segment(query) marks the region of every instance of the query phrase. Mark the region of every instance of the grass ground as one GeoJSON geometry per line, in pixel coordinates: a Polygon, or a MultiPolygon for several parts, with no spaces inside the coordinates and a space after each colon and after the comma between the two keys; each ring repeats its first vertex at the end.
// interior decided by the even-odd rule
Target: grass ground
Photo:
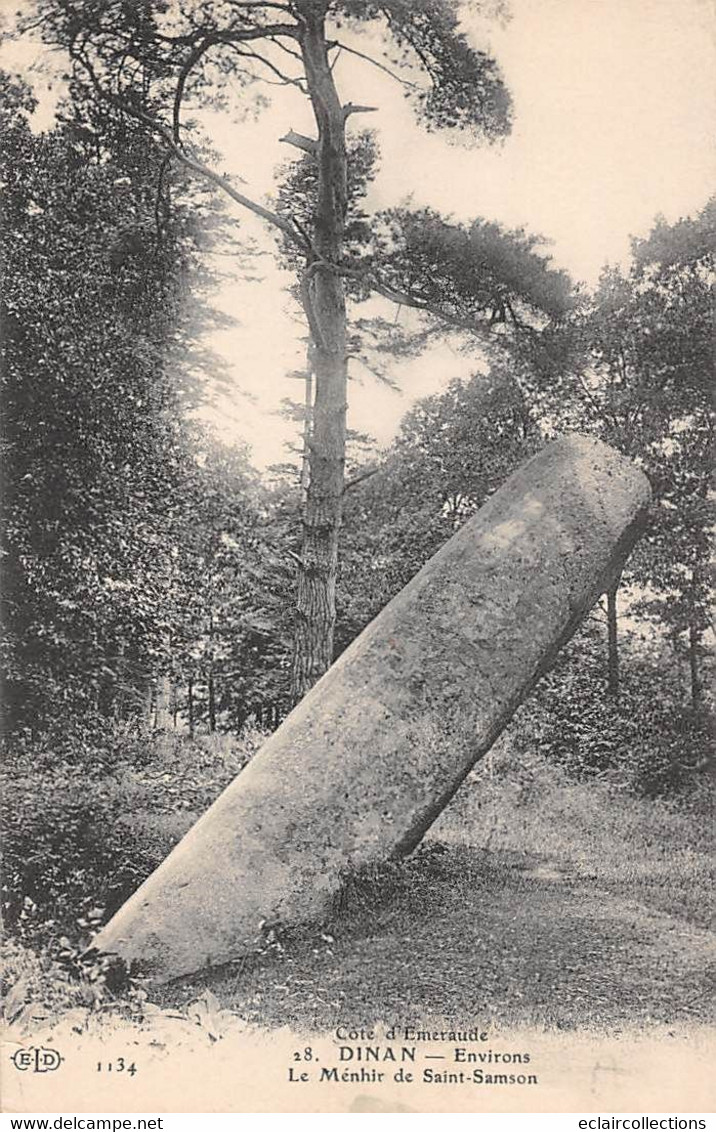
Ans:
{"type": "MultiPolygon", "coordinates": [[[[713,1107],[712,1065],[714,938],[710,932],[712,821],[703,798],[687,807],[640,800],[599,783],[577,784],[539,760],[515,761],[504,749],[468,781],[411,858],[352,880],[328,923],[272,941],[259,956],[149,994],[137,984],[115,997],[85,969],[80,980],[53,944],[21,917],[0,958],[8,1059],[29,1044],[63,1051],[63,1076],[8,1073],[3,1103],[13,1111],[196,1111],[314,1111],[315,1094],[298,1094],[287,1073],[299,1045],[315,1044],[321,1065],[339,1061],[336,1027],[402,1024],[425,1030],[484,1026],[497,1048],[528,1050],[539,1075],[539,1091],[467,1084],[456,1093],[428,1083],[406,1093],[388,1076],[385,1087],[323,1084],[319,1111],[448,1111],[459,1102],[465,1111],[697,1111],[713,1107]],[[137,1068],[136,1076],[98,1073],[96,1066],[119,1054],[137,1068]]],[[[111,842],[90,879],[79,877],[80,907],[107,882],[97,868],[108,859],[116,873],[118,846],[129,862],[153,866],[244,759],[241,751],[196,748],[193,761],[175,744],[145,770],[115,767],[108,806],[95,789],[80,809],[111,842]]],[[[24,840],[29,852],[54,849],[51,841],[35,847],[35,835],[79,816],[65,798],[53,811],[57,782],[69,794],[61,769],[45,786],[43,820],[24,840]]],[[[71,858],[64,841],[55,852],[57,867],[71,858]]],[[[37,774],[26,787],[37,807],[37,774]]],[[[16,827],[27,835],[20,810],[16,827]]]]}
{"type": "Polygon", "coordinates": [[[471,1024],[482,1018],[498,1025],[579,1028],[613,1032],[651,1024],[687,1024],[714,1020],[713,976],[716,971],[714,938],[710,931],[712,836],[708,816],[608,792],[603,786],[570,783],[543,765],[512,775],[499,766],[486,768],[467,783],[418,851],[408,860],[355,881],[329,923],[318,929],[284,938],[259,956],[164,990],[166,1005],[190,1002],[208,985],[221,1004],[250,1021],[308,1029],[330,1028],[349,1018],[353,1026],[396,1018],[471,1024]]]}

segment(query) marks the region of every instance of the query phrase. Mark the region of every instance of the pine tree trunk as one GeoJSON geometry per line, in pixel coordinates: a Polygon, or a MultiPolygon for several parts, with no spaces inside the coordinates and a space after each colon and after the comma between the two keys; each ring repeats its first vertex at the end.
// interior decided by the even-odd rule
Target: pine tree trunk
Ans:
{"type": "Polygon", "coordinates": [[[699,709],[703,702],[703,686],[700,671],[700,632],[697,626],[692,622],[689,626],[689,645],[688,649],[690,678],[691,706],[694,710],[699,709]]]}
{"type": "Polygon", "coordinates": [[[209,729],[212,734],[216,732],[216,711],[215,684],[213,668],[210,668],[208,678],[208,702],[209,724],[209,729]]]}
{"type": "Polygon", "coordinates": [[[343,280],[337,269],[341,259],[347,203],[347,170],[344,111],[339,100],[328,61],[323,16],[326,5],[305,0],[297,6],[305,22],[301,49],[318,132],[318,189],[314,233],[314,259],[308,266],[301,289],[313,345],[312,355],[315,390],[309,457],[309,480],[305,498],[291,682],[291,699],[295,704],[332,664],[335,620],[335,592],[345,464],[347,374],[345,294],[343,280]]]}
{"type": "Polygon", "coordinates": [[[616,698],[619,693],[619,670],[618,637],[617,632],[618,626],[617,597],[618,581],[607,592],[608,657],[608,693],[616,698]]]}
{"type": "Polygon", "coordinates": [[[167,730],[169,726],[171,691],[171,682],[169,676],[163,675],[158,678],[156,688],[155,730],[167,730]]]}
{"type": "Polygon", "coordinates": [[[192,738],[194,737],[195,727],[194,711],[193,680],[190,678],[188,682],[187,693],[187,705],[188,719],[189,733],[192,738]]]}
{"type": "Polygon", "coordinates": [[[208,633],[209,637],[208,658],[208,679],[207,677],[209,729],[212,734],[216,731],[216,709],[215,676],[214,666],[215,658],[215,625],[213,612],[209,614],[208,633]]]}
{"type": "Polygon", "coordinates": [[[313,347],[311,346],[308,352],[304,391],[303,445],[301,475],[301,486],[303,491],[307,492],[310,482],[310,467],[309,462],[311,443],[313,412],[313,347]]]}
{"type": "Polygon", "coordinates": [[[123,720],[126,715],[126,682],[127,678],[126,671],[126,648],[124,640],[120,639],[117,648],[116,671],[116,678],[114,692],[112,700],[112,713],[115,721],[123,720]]]}
{"type": "Polygon", "coordinates": [[[689,620],[688,645],[691,702],[693,710],[697,710],[703,705],[703,685],[701,677],[701,653],[700,649],[702,633],[695,615],[703,596],[701,589],[703,578],[703,568],[696,565],[692,568],[691,583],[691,604],[692,608],[689,620]]]}
{"type": "Polygon", "coordinates": [[[153,684],[150,677],[146,676],[146,682],[141,691],[141,703],[138,717],[140,730],[143,732],[151,730],[152,724],[154,695],[153,684]]]}

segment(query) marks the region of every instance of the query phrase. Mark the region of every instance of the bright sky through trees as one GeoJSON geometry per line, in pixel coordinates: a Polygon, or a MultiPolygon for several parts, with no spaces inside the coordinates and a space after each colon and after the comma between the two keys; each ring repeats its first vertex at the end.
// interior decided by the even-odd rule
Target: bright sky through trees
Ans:
{"type": "MultiPolygon", "coordinates": [[[[380,171],[369,202],[381,208],[411,196],[415,205],[429,204],[460,219],[481,216],[542,234],[550,240],[555,262],[591,286],[603,263],[627,260],[630,235],[645,235],[659,212],[670,222],[703,206],[716,183],[715,12],[709,0],[510,0],[510,20],[478,19],[466,4],[465,28],[495,52],[514,100],[516,125],[503,146],[464,148],[418,128],[396,82],[361,60],[343,55],[336,72],[343,98],[379,106],[379,112],[357,122],[377,129],[381,148],[380,171]]],[[[281,277],[272,263],[273,240],[244,212],[239,218],[245,233],[257,237],[268,253],[255,264],[262,283],[228,283],[217,304],[239,320],[235,328],[217,335],[213,346],[229,359],[236,379],[231,389],[215,391],[214,404],[204,412],[225,439],[248,439],[259,466],[284,459],[284,441],[297,439],[297,424],[274,415],[284,397],[300,399],[301,390],[284,375],[302,364],[301,324],[282,290],[291,277],[281,277]]],[[[277,88],[271,106],[254,121],[238,124],[228,115],[211,115],[211,140],[223,155],[223,168],[244,177],[249,195],[270,194],[275,167],[296,155],[278,140],[290,128],[311,133],[310,108],[296,91],[277,88]]],[[[381,386],[356,366],[351,385],[349,426],[387,442],[413,399],[444,387],[451,378],[474,370],[476,361],[446,346],[395,370],[403,394],[381,386]]]]}

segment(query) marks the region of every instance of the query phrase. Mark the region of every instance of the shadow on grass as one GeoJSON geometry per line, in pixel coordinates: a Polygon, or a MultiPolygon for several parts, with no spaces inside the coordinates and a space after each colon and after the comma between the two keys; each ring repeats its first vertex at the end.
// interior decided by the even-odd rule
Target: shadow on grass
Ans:
{"type": "Polygon", "coordinates": [[[709,936],[703,929],[601,888],[597,882],[543,856],[510,849],[494,851],[429,841],[408,859],[355,877],[342,893],[329,920],[319,928],[297,930],[274,937],[260,954],[164,989],[164,1001],[185,1002],[209,985],[221,1003],[248,1020],[270,1026],[289,1025],[298,1030],[328,1029],[348,1020],[352,1025],[445,1021],[465,1027],[480,1021],[510,1027],[520,1025],[617,1031],[657,1023],[678,1024],[705,1021],[712,1015],[708,990],[709,936]]]}

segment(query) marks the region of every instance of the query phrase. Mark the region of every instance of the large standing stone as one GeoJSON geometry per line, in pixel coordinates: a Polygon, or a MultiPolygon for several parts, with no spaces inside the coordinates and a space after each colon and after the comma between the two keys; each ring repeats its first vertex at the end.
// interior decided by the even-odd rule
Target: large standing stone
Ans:
{"type": "Polygon", "coordinates": [[[651,495],[645,477],[631,463],[598,441],[574,435],[555,442],[517,470],[472,519],[445,544],[343,654],[184,839],[95,939],[95,946],[139,963],[161,981],[232,959],[260,941],[262,922],[297,924],[322,915],[347,875],[361,866],[407,852],[416,845],[479,758],[486,753],[528,692],[620,569],[636,537],[651,495]]]}

